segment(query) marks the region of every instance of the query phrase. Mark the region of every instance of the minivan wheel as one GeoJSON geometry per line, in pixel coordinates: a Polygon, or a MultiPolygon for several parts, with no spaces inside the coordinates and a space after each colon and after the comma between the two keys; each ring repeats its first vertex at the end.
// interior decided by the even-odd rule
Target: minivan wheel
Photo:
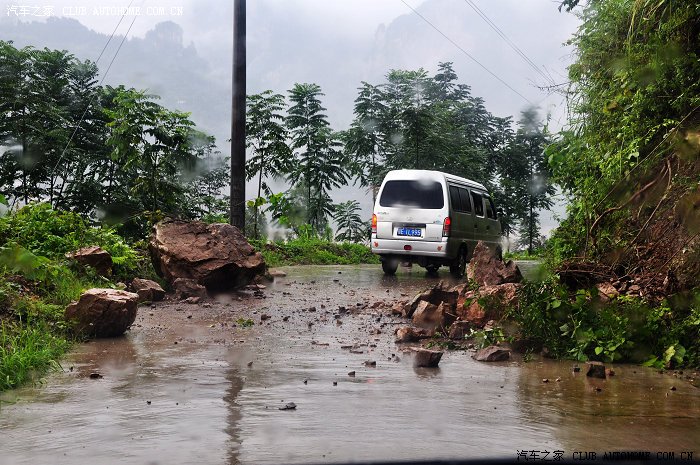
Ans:
{"type": "Polygon", "coordinates": [[[450,272],[454,277],[460,278],[464,276],[466,270],[467,260],[467,254],[466,249],[462,248],[459,252],[454,264],[450,266],[450,272]]]}
{"type": "Polygon", "coordinates": [[[394,259],[386,259],[381,262],[383,271],[386,275],[394,275],[396,272],[399,264],[398,260],[394,259]]]}

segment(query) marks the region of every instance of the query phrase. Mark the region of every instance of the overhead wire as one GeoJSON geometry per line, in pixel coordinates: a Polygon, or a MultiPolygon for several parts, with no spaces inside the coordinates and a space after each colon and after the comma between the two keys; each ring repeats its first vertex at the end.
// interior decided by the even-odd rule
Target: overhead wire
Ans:
{"type": "Polygon", "coordinates": [[[463,53],[485,71],[514,93],[533,106],[533,102],[531,101],[521,93],[514,88],[499,76],[484,65],[477,59],[443,32],[436,26],[404,0],[400,1],[409,8],[419,17],[463,53]]]}
{"type": "MultiPolygon", "coordinates": [[[[62,151],[52,171],[52,176],[63,159],[65,154],[76,135],[88,111],[92,105],[97,94],[93,94],[75,127],[70,137],[62,151]]],[[[102,75],[97,87],[100,87],[103,83],[116,58],[120,51],[138,15],[133,15],[133,18],[116,51],[106,70],[102,75]]],[[[127,8],[125,9],[112,33],[102,49],[95,63],[97,64],[102,57],[109,44],[113,38],[127,13],[135,0],[131,0],[127,8]]],[[[146,1],[142,0],[142,5],[146,1]]]]}
{"type": "Polygon", "coordinates": [[[551,85],[554,85],[555,83],[552,77],[544,73],[544,71],[538,66],[506,35],[472,0],[464,0],[466,4],[472,8],[486,23],[488,25],[508,44],[510,48],[514,50],[528,65],[551,85]]]}

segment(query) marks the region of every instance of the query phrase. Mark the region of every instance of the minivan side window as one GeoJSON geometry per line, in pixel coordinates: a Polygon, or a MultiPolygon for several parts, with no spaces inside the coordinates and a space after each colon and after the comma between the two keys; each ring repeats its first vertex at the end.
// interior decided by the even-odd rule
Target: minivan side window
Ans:
{"type": "Polygon", "coordinates": [[[492,199],[489,197],[484,197],[485,202],[486,206],[486,216],[490,219],[496,220],[497,218],[496,213],[492,199]]]}
{"type": "Polygon", "coordinates": [[[462,203],[460,199],[459,190],[456,186],[451,186],[450,184],[449,188],[451,204],[452,208],[456,211],[460,212],[464,211],[462,207],[462,203]]]}
{"type": "Polygon", "coordinates": [[[472,191],[471,194],[474,205],[475,215],[483,217],[484,215],[484,209],[482,197],[481,195],[477,193],[472,191]]]}
{"type": "Polygon", "coordinates": [[[459,188],[459,192],[460,194],[463,211],[466,212],[471,213],[472,209],[471,206],[471,202],[469,192],[466,188],[459,188]]]}

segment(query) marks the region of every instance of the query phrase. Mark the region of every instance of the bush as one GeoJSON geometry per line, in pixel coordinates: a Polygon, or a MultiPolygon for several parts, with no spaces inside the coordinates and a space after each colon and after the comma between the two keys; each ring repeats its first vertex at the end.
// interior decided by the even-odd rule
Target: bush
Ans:
{"type": "Polygon", "coordinates": [[[61,261],[65,259],[65,254],[87,246],[99,246],[111,254],[114,265],[114,271],[116,276],[128,276],[138,268],[141,258],[113,229],[106,227],[92,227],[77,213],[53,210],[48,203],[27,205],[13,214],[0,218],[0,247],[9,243],[14,243],[36,255],[53,260],[61,261]]]}

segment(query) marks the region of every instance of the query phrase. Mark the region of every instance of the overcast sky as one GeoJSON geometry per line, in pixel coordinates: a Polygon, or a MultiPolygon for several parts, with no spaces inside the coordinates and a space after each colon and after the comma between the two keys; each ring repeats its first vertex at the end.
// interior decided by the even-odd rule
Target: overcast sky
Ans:
{"type": "MultiPolygon", "coordinates": [[[[556,130],[564,124],[566,113],[562,96],[543,93],[537,86],[547,84],[474,10],[467,0],[404,0],[436,27],[418,16],[401,0],[248,0],[248,93],[270,89],[284,93],[296,82],[317,82],[326,94],[324,101],[334,129],[345,129],[352,119],[353,100],[361,80],[378,83],[391,68],[415,69],[423,67],[433,74],[439,61],[453,61],[461,82],[469,84],[474,95],[484,98],[487,109],[498,116],[518,115],[529,102],[535,103],[543,114],[552,114],[551,127],[556,130]],[[472,56],[508,86],[470,59],[467,54],[472,56]]],[[[2,16],[16,16],[20,6],[34,7],[25,20],[41,20],[37,13],[74,18],[93,30],[111,35],[120,20],[123,8],[131,6],[132,10],[123,18],[116,35],[124,35],[132,22],[135,7],[139,9],[128,37],[143,37],[160,22],[172,21],[182,26],[185,45],[191,43],[210,66],[209,73],[222,83],[231,82],[232,0],[0,0],[2,16]]],[[[572,61],[571,49],[562,45],[575,32],[579,22],[575,15],[559,12],[554,0],[472,0],[474,4],[541,69],[557,83],[565,82],[566,66],[572,61]]],[[[342,201],[357,195],[345,190],[336,201],[342,201]]],[[[549,230],[555,223],[543,217],[545,230],[549,230]]],[[[223,150],[227,151],[222,134],[216,134],[223,150]]],[[[221,120],[231,118],[229,114],[221,114],[221,120]]],[[[230,101],[230,96],[223,95],[221,101],[230,101]]]]}

